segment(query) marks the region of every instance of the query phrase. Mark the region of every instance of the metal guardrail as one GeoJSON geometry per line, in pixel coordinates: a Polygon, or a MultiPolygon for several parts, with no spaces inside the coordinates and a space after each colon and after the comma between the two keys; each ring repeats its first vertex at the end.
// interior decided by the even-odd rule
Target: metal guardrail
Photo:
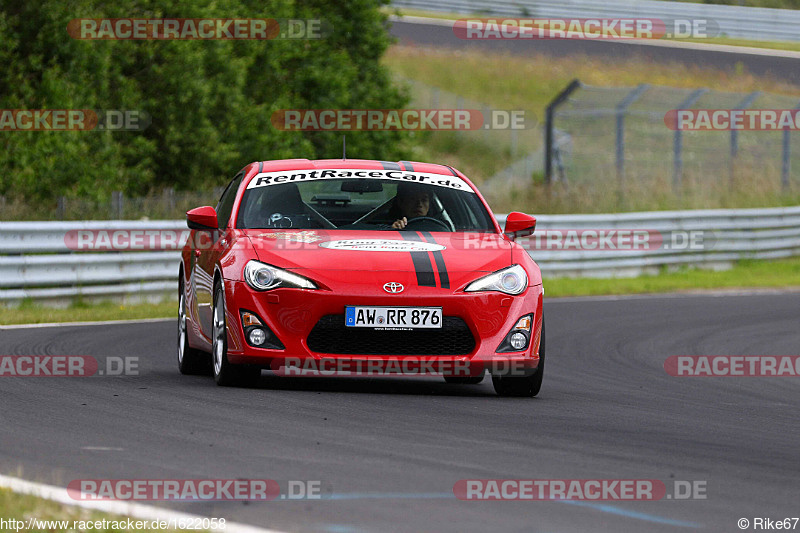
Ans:
{"type": "MultiPolygon", "coordinates": [[[[661,268],[688,265],[716,269],[729,268],[735,261],[743,259],[771,259],[800,255],[800,206],[784,208],[680,211],[585,215],[542,215],[537,218],[537,231],[541,234],[557,230],[563,233],[569,230],[643,230],[663,236],[702,232],[704,247],[665,247],[622,249],[556,249],[546,245],[528,251],[540,266],[544,276],[624,277],[656,272],[661,268]]],[[[14,303],[26,298],[62,302],[78,297],[89,299],[134,299],[161,298],[175,291],[179,257],[179,251],[89,252],[74,252],[65,239],[68,232],[76,230],[185,230],[184,221],[94,221],[90,222],[24,222],[0,224],[0,283],[0,301],[14,303]]],[[[506,216],[501,214],[497,219],[503,226],[506,216]]]]}
{"type": "Polygon", "coordinates": [[[549,18],[656,18],[664,20],[688,19],[713,21],[717,23],[721,34],[730,37],[758,40],[800,41],[800,33],[796,32],[800,21],[800,11],[794,10],[693,3],[643,0],[392,0],[392,6],[438,12],[459,13],[475,16],[490,15],[500,15],[512,17],[549,18]]]}

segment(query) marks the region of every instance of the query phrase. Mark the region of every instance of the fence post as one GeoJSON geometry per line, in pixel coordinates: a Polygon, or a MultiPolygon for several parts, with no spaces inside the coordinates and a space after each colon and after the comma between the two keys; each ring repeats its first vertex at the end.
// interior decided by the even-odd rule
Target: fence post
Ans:
{"type": "Polygon", "coordinates": [[[168,187],[165,191],[167,202],[167,216],[173,216],[172,213],[174,213],[176,207],[175,190],[173,187],[168,187]]]}
{"type": "Polygon", "coordinates": [[[119,191],[113,191],[112,194],[112,206],[111,204],[112,219],[117,220],[122,219],[123,211],[123,204],[124,200],[123,193],[119,191]]]}
{"type": "Polygon", "coordinates": [[[553,157],[554,125],[554,115],[555,109],[559,106],[577,89],[583,85],[578,79],[573,79],[568,86],[551,101],[546,108],[546,118],[544,127],[545,141],[545,173],[544,180],[546,184],[550,184],[552,180],[553,166],[552,161],[553,157]]]}
{"type": "MultiPolygon", "coordinates": [[[[680,196],[682,191],[682,172],[683,168],[682,147],[682,130],[677,126],[674,135],[673,149],[674,155],[673,182],[673,191],[676,196],[680,196]]],[[[695,103],[698,98],[708,91],[705,87],[694,91],[678,105],[677,110],[685,109],[695,103]]]]}
{"type": "Polygon", "coordinates": [[[621,181],[624,176],[624,122],[625,114],[630,105],[634,103],[650,86],[649,84],[641,84],[626,95],[616,107],[616,134],[615,138],[616,154],[616,164],[618,177],[621,181]]]}
{"type": "MultiPolygon", "coordinates": [[[[790,158],[791,154],[791,131],[788,127],[783,130],[782,170],[781,185],[784,192],[788,191],[790,184],[791,160],[790,158]]],[[[798,103],[795,109],[800,111],[800,103],[798,103]]]]}
{"type": "MultiPolygon", "coordinates": [[[[738,130],[731,128],[730,151],[730,166],[729,181],[731,185],[733,185],[735,174],[735,160],[738,155],[738,130]]],[[[745,109],[750,107],[755,99],[762,93],[759,90],[754,92],[750,93],[740,102],[737,105],[734,109],[745,109]]]]}
{"type": "Polygon", "coordinates": [[[618,183],[618,191],[619,199],[621,202],[623,195],[624,169],[624,154],[625,150],[624,143],[624,120],[626,112],[630,105],[634,103],[650,86],[649,84],[640,84],[623,98],[616,107],[616,127],[615,142],[616,148],[615,152],[618,183]]]}
{"type": "Polygon", "coordinates": [[[791,146],[790,143],[790,131],[788,128],[784,128],[783,134],[782,165],[782,170],[781,183],[783,191],[787,191],[789,187],[789,175],[791,166],[790,155],[791,146]]]}
{"type": "Polygon", "coordinates": [[[516,156],[517,150],[518,141],[517,140],[517,132],[514,128],[510,130],[511,142],[511,146],[510,150],[512,159],[516,156]]]}

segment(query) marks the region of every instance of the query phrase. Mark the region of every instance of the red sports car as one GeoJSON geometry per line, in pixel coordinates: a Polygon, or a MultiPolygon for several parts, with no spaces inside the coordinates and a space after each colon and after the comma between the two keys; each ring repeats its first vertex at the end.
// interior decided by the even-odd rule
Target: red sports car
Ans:
{"type": "Polygon", "coordinates": [[[327,375],[369,373],[437,374],[450,383],[478,384],[489,371],[498,395],[535,396],[541,388],[545,354],[542,281],[539,267],[513,239],[533,233],[536,219],[521,213],[510,213],[502,230],[483,197],[462,173],[446,165],[401,161],[291,159],[250,163],[233,178],[215,207],[199,207],[186,213],[191,235],[183,249],[179,277],[179,368],[182,373],[202,373],[210,366],[219,385],[253,385],[265,367],[285,376],[298,369],[327,375]]]}

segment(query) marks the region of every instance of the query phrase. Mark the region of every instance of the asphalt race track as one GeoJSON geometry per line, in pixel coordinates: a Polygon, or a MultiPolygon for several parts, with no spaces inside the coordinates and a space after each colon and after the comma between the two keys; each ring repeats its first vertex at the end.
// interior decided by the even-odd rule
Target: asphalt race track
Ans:
{"type": "Polygon", "coordinates": [[[1,377],[0,473],[65,487],[73,479],[275,479],[284,487],[288,480],[321,480],[323,500],[252,502],[169,503],[182,511],[288,531],[351,532],[428,531],[611,532],[738,531],[737,519],[798,517],[800,378],[671,377],[662,366],[669,355],[800,355],[800,295],[783,294],[547,300],[547,370],[541,395],[533,400],[496,398],[489,380],[477,386],[446,384],[438,378],[279,378],[265,371],[257,389],[218,388],[209,377],[180,376],[175,361],[176,321],[109,325],[0,330],[2,355],[45,355],[138,356],[139,377],[1,377]],[[707,482],[707,499],[637,502],[481,502],[456,500],[451,489],[458,479],[655,479],[665,481],[669,493],[675,480],[707,482]]]}
{"type": "Polygon", "coordinates": [[[452,23],[445,21],[435,21],[431,23],[392,21],[391,34],[397,39],[399,44],[458,49],[475,49],[519,55],[539,54],[554,57],[581,55],[621,60],[635,58],[653,62],[673,62],[701,68],[714,68],[734,73],[739,63],[746,71],[758,76],[768,76],[791,83],[800,84],[800,53],[771,50],[749,51],[745,48],[688,44],[659,40],[644,44],[620,41],[600,41],[569,39],[553,39],[531,40],[518,39],[500,40],[468,40],[457,38],[452,29],[452,23]]]}

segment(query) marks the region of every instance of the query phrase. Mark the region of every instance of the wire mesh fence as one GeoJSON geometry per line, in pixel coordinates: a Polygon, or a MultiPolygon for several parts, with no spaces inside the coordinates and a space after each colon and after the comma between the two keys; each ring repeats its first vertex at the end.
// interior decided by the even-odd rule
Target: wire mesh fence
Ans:
{"type": "Polygon", "coordinates": [[[220,186],[208,191],[177,191],[173,189],[167,189],[144,196],[127,196],[117,191],[111,193],[107,198],[101,199],[58,197],[51,201],[40,203],[0,196],[0,220],[7,221],[46,220],[100,220],[183,219],[187,210],[204,205],[216,205],[223,190],[220,186]]]}
{"type": "Polygon", "coordinates": [[[502,109],[465,98],[461,96],[421,82],[410,78],[404,78],[399,81],[410,87],[412,98],[411,105],[418,108],[433,109],[473,110],[480,112],[483,118],[483,125],[478,129],[454,130],[459,136],[467,136],[477,141],[501,147],[514,160],[526,156],[531,147],[541,144],[541,135],[537,118],[532,110],[502,109]],[[504,119],[512,113],[520,113],[524,120],[518,127],[504,127],[504,119]]]}
{"type": "Polygon", "coordinates": [[[800,108],[800,98],[766,93],[728,93],[699,88],[691,89],[644,85],[633,87],[598,87],[578,83],[572,85],[554,101],[549,110],[547,128],[552,139],[546,147],[546,178],[548,182],[571,186],[592,185],[615,197],[618,209],[639,203],[642,197],[659,198],[664,207],[724,207],[736,197],[751,197],[755,206],[761,197],[773,197],[790,194],[800,183],[800,132],[795,128],[756,130],[716,127],[710,131],[670,127],[670,117],[678,110],[792,110],[800,108]]]}

